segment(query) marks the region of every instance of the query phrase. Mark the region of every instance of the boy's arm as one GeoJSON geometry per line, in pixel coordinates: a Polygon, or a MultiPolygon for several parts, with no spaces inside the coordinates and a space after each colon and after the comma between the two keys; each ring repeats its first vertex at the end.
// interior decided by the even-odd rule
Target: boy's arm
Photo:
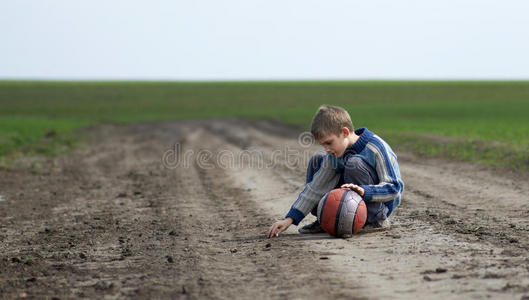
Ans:
{"type": "Polygon", "coordinates": [[[393,200],[400,196],[403,190],[404,186],[403,182],[401,178],[396,157],[388,151],[384,144],[379,142],[380,143],[369,143],[367,146],[374,154],[376,165],[376,171],[380,181],[378,185],[360,185],[364,190],[364,195],[363,199],[367,202],[371,201],[376,202],[385,202],[393,200]]]}
{"type": "Polygon", "coordinates": [[[323,159],[321,167],[315,174],[311,182],[306,184],[304,188],[300,193],[297,199],[291,207],[285,218],[293,218],[293,225],[298,225],[301,220],[316,206],[317,206],[322,197],[336,186],[340,178],[340,173],[337,172],[331,161],[330,155],[328,153],[323,159]]]}

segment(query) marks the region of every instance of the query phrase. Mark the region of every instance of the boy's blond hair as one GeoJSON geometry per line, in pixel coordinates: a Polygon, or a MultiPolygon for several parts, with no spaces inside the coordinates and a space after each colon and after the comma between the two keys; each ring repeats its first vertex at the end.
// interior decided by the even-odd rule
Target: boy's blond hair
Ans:
{"type": "Polygon", "coordinates": [[[352,132],[354,129],[349,113],[344,109],[340,107],[327,105],[320,106],[312,120],[311,127],[311,132],[315,139],[319,139],[330,134],[334,134],[339,136],[343,127],[347,128],[352,132]]]}

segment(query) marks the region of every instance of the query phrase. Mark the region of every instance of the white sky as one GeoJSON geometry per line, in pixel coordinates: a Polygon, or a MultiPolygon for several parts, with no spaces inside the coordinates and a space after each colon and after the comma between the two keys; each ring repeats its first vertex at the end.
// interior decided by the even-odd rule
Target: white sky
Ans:
{"type": "Polygon", "coordinates": [[[529,0],[466,0],[421,1],[403,0],[326,1],[300,0],[176,0],[170,1],[64,0],[0,0],[0,78],[57,79],[165,79],[172,80],[227,79],[529,79],[529,0]]]}

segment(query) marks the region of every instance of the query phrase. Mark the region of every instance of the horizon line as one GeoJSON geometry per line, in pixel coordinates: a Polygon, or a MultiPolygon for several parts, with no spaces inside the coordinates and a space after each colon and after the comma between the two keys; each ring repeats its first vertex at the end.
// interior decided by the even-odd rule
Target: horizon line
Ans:
{"type": "Polygon", "coordinates": [[[202,83],[242,82],[240,83],[249,82],[287,82],[341,82],[524,82],[529,81],[529,78],[466,78],[462,77],[446,78],[362,78],[230,78],[226,79],[216,78],[190,79],[162,78],[96,78],[60,78],[62,77],[50,78],[0,77],[0,82],[163,82],[202,83]]]}

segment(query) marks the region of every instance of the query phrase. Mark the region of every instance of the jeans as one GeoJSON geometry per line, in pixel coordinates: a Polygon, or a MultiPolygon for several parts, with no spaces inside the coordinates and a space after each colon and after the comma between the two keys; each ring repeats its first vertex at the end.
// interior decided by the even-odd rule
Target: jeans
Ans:
{"type": "MultiPolygon", "coordinates": [[[[379,179],[375,169],[374,169],[359,156],[353,156],[348,158],[348,160],[338,183],[335,188],[339,188],[343,183],[352,183],[358,185],[375,185],[379,183],[379,179]]],[[[384,221],[387,217],[388,208],[383,203],[377,202],[370,202],[366,203],[367,211],[367,217],[366,224],[374,224],[378,221],[384,221]]],[[[306,184],[310,183],[313,179],[314,175],[319,169],[326,154],[318,152],[313,155],[309,161],[307,169],[306,184]]],[[[311,214],[317,217],[317,206],[312,209],[311,214]]]]}

